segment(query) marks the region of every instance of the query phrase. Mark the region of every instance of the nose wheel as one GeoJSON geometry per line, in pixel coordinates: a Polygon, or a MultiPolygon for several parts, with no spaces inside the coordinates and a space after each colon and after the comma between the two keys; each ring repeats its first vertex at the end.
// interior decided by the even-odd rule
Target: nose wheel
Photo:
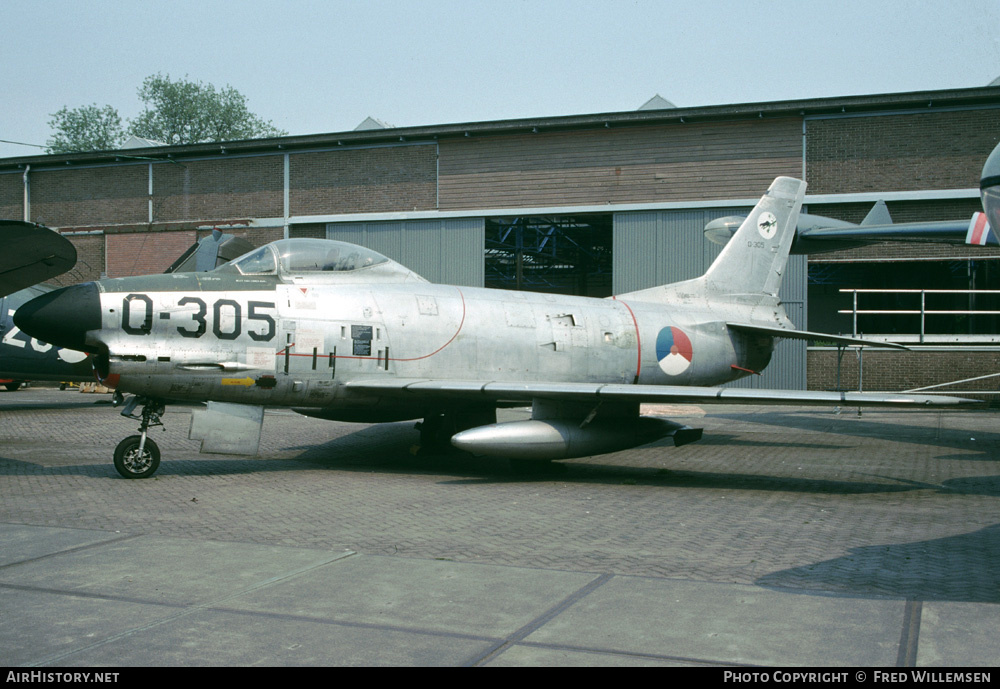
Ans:
{"type": "Polygon", "coordinates": [[[119,474],[125,478],[133,479],[150,477],[157,469],[160,461],[160,450],[154,441],[141,435],[133,435],[122,440],[117,446],[114,453],[114,465],[119,474]]]}
{"type": "Polygon", "coordinates": [[[139,434],[127,437],[118,444],[114,453],[114,466],[123,478],[134,479],[146,478],[154,474],[160,464],[160,452],[156,443],[146,436],[149,426],[162,426],[161,417],[165,410],[165,404],[160,400],[142,397],[131,397],[120,414],[129,418],[140,420],[139,434]],[[137,415],[133,412],[139,404],[143,405],[141,413],[137,415]]]}

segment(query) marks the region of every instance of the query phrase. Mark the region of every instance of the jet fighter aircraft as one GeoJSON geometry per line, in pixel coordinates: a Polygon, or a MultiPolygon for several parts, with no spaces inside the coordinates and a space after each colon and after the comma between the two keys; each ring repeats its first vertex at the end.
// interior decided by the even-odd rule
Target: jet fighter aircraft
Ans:
{"type": "Polygon", "coordinates": [[[25,381],[94,381],[93,370],[86,353],[59,347],[22,333],[13,322],[13,316],[23,304],[54,289],[48,285],[35,285],[0,298],[0,379],[10,380],[2,384],[9,390],[15,390],[25,381]]]}
{"type": "Polygon", "coordinates": [[[0,256],[0,378],[7,390],[16,390],[24,380],[48,380],[73,381],[93,379],[92,368],[85,360],[87,354],[53,346],[21,333],[12,322],[13,313],[24,303],[54,288],[43,284],[36,284],[55,277],[73,268],[77,259],[76,249],[70,241],[58,233],[41,225],[15,220],[0,220],[0,241],[5,249],[0,256]]]}
{"type": "MultiPolygon", "coordinates": [[[[13,220],[0,220],[0,240],[6,249],[0,256],[0,383],[10,390],[15,390],[25,381],[62,381],[81,382],[94,380],[93,368],[86,353],[53,345],[21,332],[13,321],[14,314],[25,303],[57,288],[41,282],[55,277],[73,268],[77,259],[76,249],[70,241],[58,233],[41,225],[13,220]]],[[[254,247],[246,240],[216,231],[192,245],[166,272],[208,271],[254,247]]]]}
{"type": "Polygon", "coordinates": [[[712,387],[762,370],[769,362],[776,337],[873,344],[865,340],[795,330],[777,297],[806,183],[778,177],[703,277],[603,299],[551,295],[431,284],[403,266],[367,248],[329,240],[285,239],[258,248],[208,273],[185,273],[102,280],[65,288],[31,301],[14,318],[21,329],[43,340],[92,353],[103,383],[134,395],[121,413],[141,421],[139,434],[122,440],[115,452],[115,468],[128,479],[150,476],[159,465],[160,451],[145,432],[159,422],[167,400],[208,401],[207,409],[194,412],[190,437],[202,440],[202,451],[254,454],[258,446],[264,406],[283,406],[324,419],[372,422],[421,419],[421,442],[441,441],[475,454],[539,460],[563,459],[617,451],[669,436],[679,445],[699,439],[702,430],[638,414],[642,402],[917,405],[954,404],[962,400],[932,396],[739,389],[712,387]],[[496,424],[497,407],[528,404],[533,408],[530,420],[496,424]]]}
{"type": "Polygon", "coordinates": [[[987,220],[987,224],[993,228],[994,232],[1000,231],[1000,144],[998,144],[987,158],[981,174],[980,186],[982,202],[987,220]]]}
{"type": "MultiPolygon", "coordinates": [[[[819,215],[800,214],[790,254],[814,254],[853,248],[888,241],[915,243],[966,244],[985,246],[996,246],[1000,244],[984,213],[976,212],[971,219],[898,223],[893,224],[884,201],[878,201],[860,225],[819,215]]],[[[717,244],[726,244],[742,223],[745,216],[728,216],[715,219],[706,224],[704,231],[706,238],[717,244]]]]}
{"type": "MultiPolygon", "coordinates": [[[[790,254],[814,254],[851,248],[888,241],[916,242],[994,246],[1000,245],[997,232],[1000,227],[1000,145],[997,145],[986,160],[981,174],[980,189],[984,212],[975,212],[970,220],[957,220],[893,223],[884,201],[877,202],[862,222],[858,224],[800,212],[790,254]]],[[[715,243],[725,245],[744,221],[744,216],[729,216],[715,219],[706,224],[704,231],[706,238],[715,243]]]]}

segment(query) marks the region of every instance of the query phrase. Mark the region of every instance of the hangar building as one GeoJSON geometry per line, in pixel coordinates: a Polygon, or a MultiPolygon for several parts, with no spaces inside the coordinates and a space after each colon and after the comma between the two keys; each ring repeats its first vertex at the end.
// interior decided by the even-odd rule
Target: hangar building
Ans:
{"type": "MultiPolygon", "coordinates": [[[[222,143],[132,148],[115,151],[0,159],[0,217],[28,220],[58,229],[75,243],[81,260],[61,283],[162,271],[198,238],[217,228],[261,244],[284,237],[329,237],[371,246],[435,282],[605,296],[702,274],[720,248],[704,239],[703,228],[713,218],[747,212],[777,175],[790,175],[808,181],[805,212],[860,223],[876,201],[884,199],[894,222],[968,218],[980,207],[978,182],[983,163],[1000,138],[1000,85],[981,88],[679,108],[657,97],[636,111],[396,128],[370,118],[355,131],[222,143]]],[[[800,328],[909,342],[917,351],[899,353],[871,349],[842,355],[820,342],[782,342],[766,374],[735,383],[744,387],[906,389],[1000,372],[1000,250],[952,245],[887,243],[793,259],[782,292],[789,313],[800,328]]],[[[997,390],[997,378],[966,384],[997,390]]]]}

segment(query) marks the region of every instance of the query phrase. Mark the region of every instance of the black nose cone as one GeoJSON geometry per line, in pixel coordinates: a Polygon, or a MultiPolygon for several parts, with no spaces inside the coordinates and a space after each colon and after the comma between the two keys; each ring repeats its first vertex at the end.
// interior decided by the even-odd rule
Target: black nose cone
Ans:
{"type": "Polygon", "coordinates": [[[19,307],[12,318],[16,326],[29,335],[42,341],[74,350],[96,352],[95,347],[85,341],[87,331],[100,329],[102,324],[99,290],[94,282],[90,282],[55,290],[36,298],[19,307]]]}

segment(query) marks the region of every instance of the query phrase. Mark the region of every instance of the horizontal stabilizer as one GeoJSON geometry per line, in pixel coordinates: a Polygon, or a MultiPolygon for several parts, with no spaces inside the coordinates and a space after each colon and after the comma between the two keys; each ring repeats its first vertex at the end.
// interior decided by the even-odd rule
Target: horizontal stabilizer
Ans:
{"type": "Polygon", "coordinates": [[[810,340],[817,340],[827,342],[833,342],[840,345],[850,345],[876,347],[905,350],[910,350],[905,346],[900,344],[867,339],[801,330],[791,330],[778,327],[772,327],[741,323],[729,322],[726,327],[739,331],[789,339],[810,340]]]}

